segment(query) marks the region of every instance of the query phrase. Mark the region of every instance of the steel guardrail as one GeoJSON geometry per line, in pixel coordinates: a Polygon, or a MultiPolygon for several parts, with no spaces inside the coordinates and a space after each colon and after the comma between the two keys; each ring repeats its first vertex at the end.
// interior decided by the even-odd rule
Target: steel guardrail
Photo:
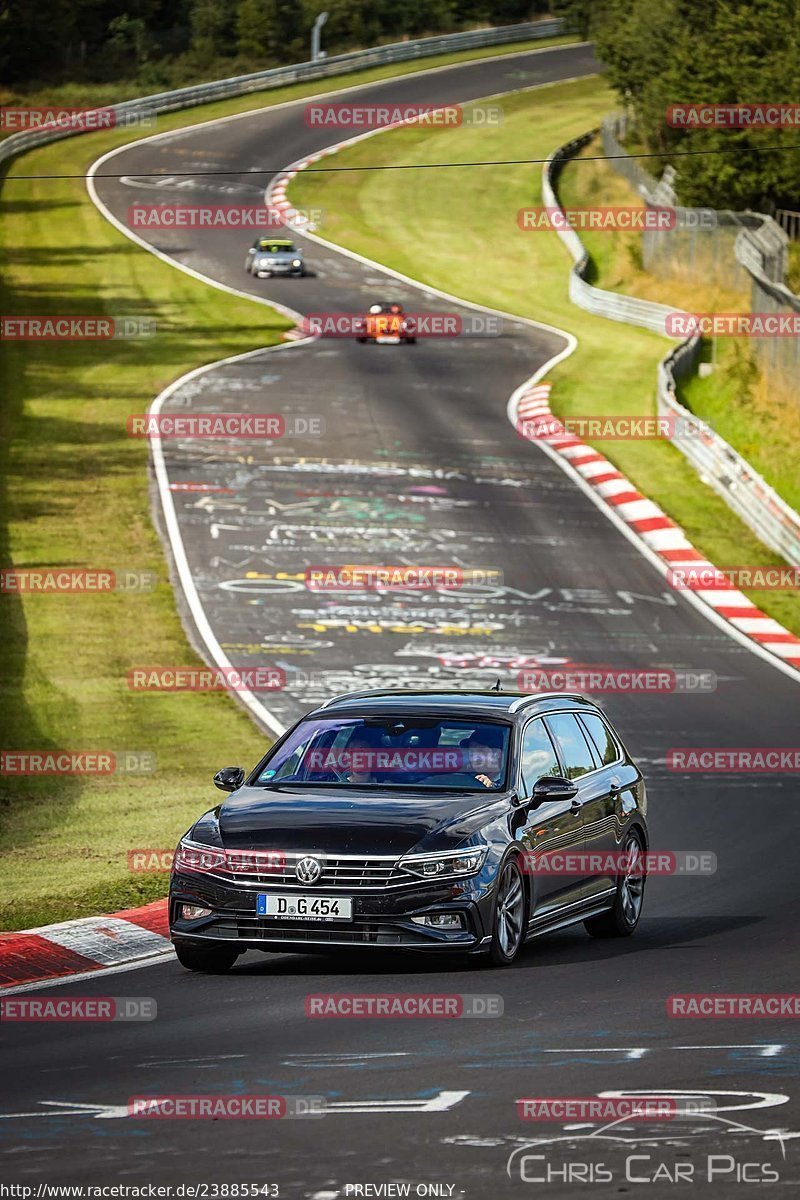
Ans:
{"type": "MultiPolygon", "coordinates": [[[[492,27],[401,42],[351,52],[312,62],[293,64],[211,82],[180,88],[97,108],[85,112],[111,114],[115,126],[135,125],[137,120],[151,113],[164,113],[294,83],[333,77],[373,66],[416,60],[466,49],[481,48],[561,35],[566,32],[564,19],[556,18],[498,27],[492,27]]],[[[0,141],[0,162],[42,144],[91,131],[83,128],[49,125],[10,135],[0,141]]]]}

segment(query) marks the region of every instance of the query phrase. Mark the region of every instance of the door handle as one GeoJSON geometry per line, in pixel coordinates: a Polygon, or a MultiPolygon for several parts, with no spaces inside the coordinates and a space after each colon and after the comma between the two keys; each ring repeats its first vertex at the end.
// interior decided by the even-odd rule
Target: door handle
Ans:
{"type": "Polygon", "coordinates": [[[582,806],[581,801],[576,798],[572,802],[570,806],[570,813],[577,813],[581,811],[582,806]]]}

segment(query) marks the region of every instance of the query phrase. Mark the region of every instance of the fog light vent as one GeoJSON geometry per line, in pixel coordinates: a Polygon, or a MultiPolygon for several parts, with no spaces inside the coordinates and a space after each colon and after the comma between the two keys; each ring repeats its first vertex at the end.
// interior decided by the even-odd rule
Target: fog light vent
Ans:
{"type": "Polygon", "coordinates": [[[461,915],[457,913],[439,913],[413,917],[412,921],[417,924],[432,928],[443,929],[463,929],[463,923],[461,915]]]}
{"type": "Polygon", "coordinates": [[[196,920],[202,918],[207,917],[212,915],[212,910],[197,905],[183,904],[181,910],[182,918],[188,920],[196,920]]]}

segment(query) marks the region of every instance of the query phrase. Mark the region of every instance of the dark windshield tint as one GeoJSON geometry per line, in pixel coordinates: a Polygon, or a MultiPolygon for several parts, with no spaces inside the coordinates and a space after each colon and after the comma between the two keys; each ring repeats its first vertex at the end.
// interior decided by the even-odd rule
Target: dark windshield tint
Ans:
{"type": "Polygon", "coordinates": [[[479,791],[499,790],[506,785],[509,727],[492,723],[440,718],[391,717],[361,720],[322,718],[304,720],[262,766],[255,782],[263,786],[290,784],[417,788],[453,788],[479,791]]]}

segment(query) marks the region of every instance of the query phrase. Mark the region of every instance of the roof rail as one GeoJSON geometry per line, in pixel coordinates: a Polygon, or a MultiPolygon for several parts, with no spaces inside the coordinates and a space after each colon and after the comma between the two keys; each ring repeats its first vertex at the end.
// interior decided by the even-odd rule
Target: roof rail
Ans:
{"type": "Polygon", "coordinates": [[[544,692],[520,697],[509,706],[508,712],[513,713],[530,704],[547,699],[577,699],[584,700],[587,698],[580,693],[554,692],[544,692]]]}
{"type": "Polygon", "coordinates": [[[395,689],[367,689],[363,690],[339,693],[331,697],[318,706],[319,709],[324,709],[336,702],[345,699],[354,699],[365,698],[371,696],[390,695],[395,694],[395,689]]]}

